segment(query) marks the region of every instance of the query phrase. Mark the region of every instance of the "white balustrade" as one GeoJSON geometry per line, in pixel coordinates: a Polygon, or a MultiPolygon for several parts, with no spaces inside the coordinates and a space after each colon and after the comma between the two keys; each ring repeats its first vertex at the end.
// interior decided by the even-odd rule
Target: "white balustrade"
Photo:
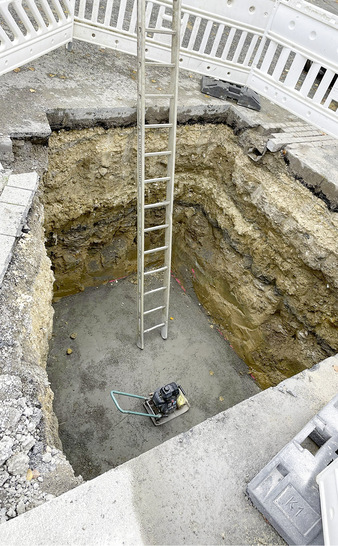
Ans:
{"type": "MultiPolygon", "coordinates": [[[[302,0],[203,0],[185,0],[182,11],[180,66],[190,71],[249,86],[262,95],[338,138],[337,108],[338,104],[338,86],[337,82],[338,64],[338,17],[302,0]]],[[[74,38],[136,55],[136,14],[137,0],[47,0],[0,0],[0,74],[41,55],[71,40],[73,31],[74,38]]],[[[171,13],[171,0],[153,0],[146,3],[146,23],[148,28],[165,29],[170,25],[171,13]]],[[[147,57],[155,61],[169,61],[170,36],[166,34],[148,34],[147,57]]]]}
{"type": "Polygon", "coordinates": [[[44,54],[72,40],[73,30],[73,10],[70,0],[0,0],[0,74],[7,72],[44,54]]]}

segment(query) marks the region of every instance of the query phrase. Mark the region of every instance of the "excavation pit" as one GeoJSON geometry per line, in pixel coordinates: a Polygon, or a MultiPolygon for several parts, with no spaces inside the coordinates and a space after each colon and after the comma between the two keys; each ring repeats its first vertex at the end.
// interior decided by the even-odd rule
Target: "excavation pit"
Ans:
{"type": "MultiPolygon", "coordinates": [[[[23,517],[38,520],[36,525],[24,524],[24,536],[38,533],[44,520],[48,534],[54,523],[58,531],[72,529],[84,544],[93,539],[90,517],[98,529],[108,522],[108,543],[113,529],[121,528],[124,541],[126,528],[134,529],[127,509],[131,482],[135,488],[137,512],[148,509],[153,522],[152,491],[162,491],[164,482],[182,484],[182,503],[192,513],[182,512],[175,487],[170,503],[164,498],[155,524],[161,539],[172,534],[173,509],[179,532],[193,521],[187,541],[211,542],[252,543],[281,543],[272,530],[247,502],[244,487],[269,459],[337,392],[336,357],[312,367],[337,350],[336,306],[337,296],[337,197],[335,184],[336,146],[314,147],[303,143],[275,153],[261,154],[268,139],[282,124],[299,123],[296,117],[263,99],[260,114],[200,95],[200,77],[181,72],[178,145],[174,224],[173,270],[194,301],[195,295],[206,311],[204,328],[214,334],[208,319],[223,333],[247,367],[240,378],[256,388],[276,385],[179,436],[65,495],[60,494],[79,484],[60,449],[58,426],[52,407],[53,396],[45,369],[52,319],[51,295],[53,281],[43,242],[54,265],[56,310],[79,292],[113,290],[108,281],[127,275],[132,281],[136,266],[136,154],[134,58],[78,41],[70,55],[54,51],[30,66],[3,76],[1,92],[4,103],[14,105],[3,113],[3,133],[12,135],[16,172],[39,171],[41,191],[34,201],[28,220],[29,231],[21,236],[0,292],[0,313],[2,373],[21,383],[28,410],[41,417],[40,423],[23,413],[18,426],[29,427],[36,443],[28,454],[27,469],[39,470],[41,480],[12,476],[3,486],[0,499],[10,514],[0,513],[1,521],[14,517],[57,495],[62,496],[23,517]],[[98,484],[108,484],[106,492],[98,491],[98,512],[91,497],[84,510],[82,502],[98,484]],[[55,517],[55,508],[66,499],[65,517],[55,517]],[[83,516],[83,524],[67,519],[73,507],[73,517],[83,516]],[[210,516],[210,506],[215,507],[215,492],[220,511],[210,516]],[[311,368],[280,385],[280,381],[306,368],[311,368]],[[47,152],[49,156],[48,174],[43,176],[47,152]],[[123,479],[130,470],[134,475],[132,482],[123,479]],[[237,526],[249,514],[247,527],[237,526]],[[45,224],[39,197],[44,201],[45,224]],[[136,491],[142,481],[146,490],[136,491]],[[121,513],[114,511],[120,501],[121,513]],[[116,484],[108,480],[116,475],[116,484]],[[167,518],[167,531],[162,523],[167,518]]],[[[8,431],[13,440],[13,449],[26,456],[25,434],[18,440],[15,426],[8,431]]],[[[135,299],[133,338],[129,341],[136,358],[144,358],[136,347],[136,303],[135,299]]],[[[3,526],[4,543],[11,543],[15,521],[3,526]]],[[[68,330],[62,332],[66,347],[74,350],[64,363],[68,366],[75,353],[68,330]]],[[[165,120],[165,112],[158,106],[151,114],[153,122],[165,120]]],[[[18,413],[23,399],[4,400],[18,413]]],[[[141,388],[145,392],[161,384],[152,380],[141,388]]],[[[161,348],[171,341],[164,342],[156,331],[153,338],[161,348]]],[[[172,305],[181,290],[174,280],[172,305]]],[[[180,319],[173,308],[173,329],[180,319]]],[[[157,176],[165,165],[154,165],[157,176]]],[[[151,430],[166,435],[166,427],[151,430]]],[[[131,385],[129,391],[140,392],[138,385],[131,385]]],[[[109,411],[118,414],[110,401],[109,411]]],[[[135,427],[149,427],[137,421],[135,427]]],[[[87,472],[100,472],[88,466],[87,472]]],[[[178,544],[183,536],[174,535],[178,544]]],[[[145,543],[153,542],[148,534],[145,543]]]]}
{"type": "MultiPolygon", "coordinates": [[[[49,138],[49,169],[44,179],[45,226],[48,250],[55,273],[55,327],[48,367],[64,449],[76,472],[88,479],[124,462],[250,396],[261,388],[273,385],[333,354],[337,346],[335,316],[337,278],[331,261],[336,252],[337,217],[334,213],[288,172],[283,156],[266,156],[258,165],[247,157],[232,130],[224,124],[193,124],[178,127],[174,213],[173,270],[180,283],[172,282],[170,338],[164,342],[156,331],[146,335],[146,350],[142,353],[136,346],[136,183],[135,179],[136,131],[134,127],[105,129],[101,127],[56,132],[49,138]],[[118,413],[109,396],[110,389],[144,395],[171,381],[177,381],[186,389],[193,409],[186,415],[158,431],[148,422],[118,413]],[[72,340],[72,332],[79,334],[72,340]],[[216,346],[220,352],[214,357],[216,346]]],[[[166,160],[150,160],[145,178],[166,176],[166,160]]],[[[165,148],[165,131],[148,135],[148,150],[165,148]]],[[[147,191],[146,202],[163,201],[163,184],[155,183],[147,191]]],[[[150,212],[146,218],[146,226],[163,224],[162,211],[150,212]]],[[[160,247],[164,242],[152,231],[145,248],[160,247]]],[[[150,267],[159,267],[162,263],[151,255],[150,267]]],[[[162,285],[159,281],[146,290],[162,285]]]]}
{"type": "MultiPolygon", "coordinates": [[[[173,229],[173,254],[172,267],[185,287],[192,290],[239,355],[253,371],[260,386],[264,388],[273,385],[334,354],[338,344],[336,314],[337,275],[335,265],[337,261],[336,241],[338,226],[337,214],[291,175],[282,155],[267,154],[258,165],[246,155],[232,129],[223,124],[200,124],[178,126],[173,229]]],[[[55,275],[55,299],[59,298],[136,272],[136,127],[104,129],[100,127],[80,130],[55,132],[49,139],[49,169],[44,178],[45,229],[48,253],[52,261],[55,275]]],[[[149,179],[166,175],[166,161],[150,159],[146,175],[149,179]]],[[[147,191],[146,203],[163,201],[163,183],[154,183],[147,191]]],[[[165,149],[166,136],[160,132],[149,134],[149,149],[165,149]]],[[[147,212],[146,227],[164,223],[161,210],[147,212]]],[[[150,232],[145,243],[146,249],[161,246],[163,242],[157,232],[150,232]]],[[[162,265],[157,253],[150,255],[148,265],[154,267],[162,265]]]]}

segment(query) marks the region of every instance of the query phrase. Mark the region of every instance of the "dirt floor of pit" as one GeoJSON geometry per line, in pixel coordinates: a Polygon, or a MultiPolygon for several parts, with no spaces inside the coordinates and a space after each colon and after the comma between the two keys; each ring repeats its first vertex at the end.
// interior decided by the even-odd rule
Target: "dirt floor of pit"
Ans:
{"type": "MultiPolygon", "coordinates": [[[[158,330],[146,335],[145,348],[142,352],[136,345],[137,320],[136,315],[136,277],[129,278],[97,287],[87,289],[82,293],[64,298],[55,304],[54,330],[48,362],[48,373],[55,396],[54,408],[59,421],[59,430],[64,450],[76,473],[90,479],[154,447],[216,414],[259,392],[259,388],[248,374],[248,369],[217,330],[196,300],[185,292],[176,281],[172,278],[170,311],[171,315],[169,338],[165,341],[161,338],[158,330]],[[187,413],[160,427],[155,427],[149,418],[121,414],[115,407],[110,396],[111,389],[144,395],[171,381],[177,381],[186,391],[191,407],[187,413]],[[72,353],[67,356],[67,349],[72,349],[72,353]],[[71,334],[76,334],[76,339],[71,339],[71,334]]],[[[140,402],[120,397],[121,407],[142,410],[140,402]]]]}

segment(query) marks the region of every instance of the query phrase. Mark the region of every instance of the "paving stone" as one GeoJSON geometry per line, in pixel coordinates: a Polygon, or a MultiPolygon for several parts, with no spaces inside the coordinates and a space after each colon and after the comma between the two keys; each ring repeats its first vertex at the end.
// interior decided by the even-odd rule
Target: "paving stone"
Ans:
{"type": "Polygon", "coordinates": [[[39,178],[37,172],[30,172],[32,173],[16,174],[11,174],[8,180],[7,186],[11,187],[22,188],[27,190],[36,191],[38,186],[39,178]]]}
{"type": "Polygon", "coordinates": [[[8,186],[8,183],[4,189],[0,198],[0,203],[7,203],[11,204],[24,206],[26,211],[29,209],[34,195],[32,191],[21,188],[8,186]]]}
{"type": "MultiPolygon", "coordinates": [[[[12,251],[15,243],[15,236],[4,235],[0,233],[0,286],[5,274],[12,255],[12,251]]],[[[0,219],[0,230],[1,228],[1,221],[0,219]]]]}
{"type": "Polygon", "coordinates": [[[25,218],[25,214],[26,207],[20,205],[16,205],[0,202],[0,234],[4,235],[19,236],[21,231],[22,226],[25,218]]]}

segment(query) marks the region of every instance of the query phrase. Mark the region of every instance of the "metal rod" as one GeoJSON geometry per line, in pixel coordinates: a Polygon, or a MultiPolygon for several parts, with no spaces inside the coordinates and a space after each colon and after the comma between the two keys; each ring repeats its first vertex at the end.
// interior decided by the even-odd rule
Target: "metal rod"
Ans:
{"type": "Polygon", "coordinates": [[[172,124],[168,123],[160,123],[158,124],[147,124],[145,125],[145,129],[169,128],[173,127],[172,126],[172,124]]]}
{"type": "Polygon", "coordinates": [[[158,324],[145,330],[144,329],[144,333],[147,333],[156,329],[159,328],[163,327],[166,324],[162,323],[159,323],[161,324],[158,324]]]}
{"type": "Polygon", "coordinates": [[[158,62],[148,61],[144,64],[147,66],[152,66],[160,68],[164,68],[165,67],[170,68],[174,68],[174,65],[171,63],[164,63],[158,62]]]}
{"type": "Polygon", "coordinates": [[[151,310],[144,311],[144,315],[146,315],[150,314],[159,310],[161,310],[165,307],[162,305],[160,306],[159,306],[155,308],[149,309],[151,310]]]}
{"type": "Polygon", "coordinates": [[[163,286],[146,292],[145,291],[144,296],[149,295],[165,290],[165,287],[163,286]]]}
{"type": "Polygon", "coordinates": [[[162,272],[167,270],[167,266],[162,266],[164,267],[161,267],[157,269],[146,271],[144,271],[144,275],[147,276],[153,274],[162,272]]]}
{"type": "Polygon", "coordinates": [[[171,150],[168,150],[164,151],[148,152],[143,155],[146,157],[165,156],[169,156],[172,155],[172,151],[171,150]]]}
{"type": "Polygon", "coordinates": [[[148,33],[165,34],[174,35],[175,33],[176,32],[170,29],[159,29],[151,28],[147,28],[146,27],[145,32],[148,33]]]}
{"type": "Polygon", "coordinates": [[[162,201],[164,202],[160,202],[144,205],[144,208],[145,210],[150,209],[162,207],[165,207],[169,205],[170,204],[169,201],[162,201]]]}
{"type": "Polygon", "coordinates": [[[169,93],[168,94],[164,93],[147,93],[146,95],[145,93],[145,98],[172,98],[173,96],[173,94],[169,93]]]}
{"type": "Polygon", "coordinates": [[[147,228],[146,227],[144,231],[145,233],[154,231],[164,229],[168,227],[168,224],[162,224],[160,225],[147,228]]]}
{"type": "Polygon", "coordinates": [[[163,247],[159,247],[151,249],[144,251],[144,255],[148,255],[151,254],[165,250],[167,250],[168,247],[166,246],[161,246],[163,247]]]}
{"type": "Polygon", "coordinates": [[[171,178],[167,177],[159,177],[161,178],[145,179],[145,181],[143,182],[148,183],[159,182],[166,181],[167,181],[171,178]]]}

